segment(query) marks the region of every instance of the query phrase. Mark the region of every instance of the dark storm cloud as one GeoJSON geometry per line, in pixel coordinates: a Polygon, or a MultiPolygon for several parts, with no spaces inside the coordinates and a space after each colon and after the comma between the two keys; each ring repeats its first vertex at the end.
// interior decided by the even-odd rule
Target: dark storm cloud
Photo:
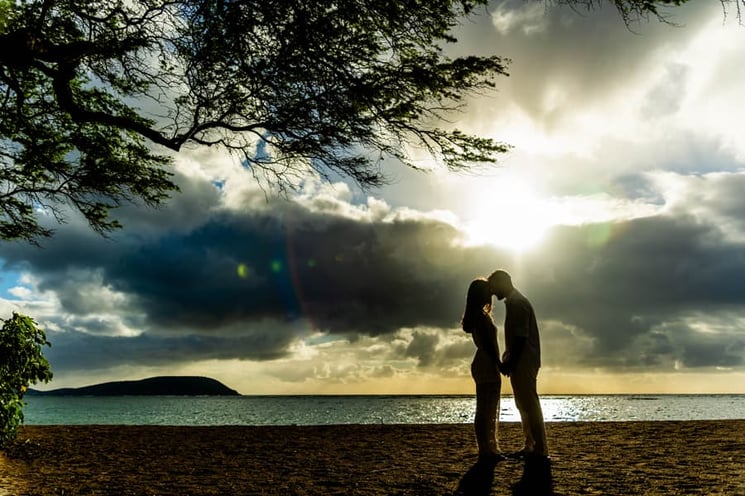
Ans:
{"type": "Polygon", "coordinates": [[[349,336],[391,334],[404,327],[426,326],[443,328],[456,326],[462,310],[464,289],[471,278],[487,272],[496,252],[486,249],[457,249],[452,245],[460,236],[454,227],[435,220],[415,219],[389,222],[360,220],[348,217],[318,213],[297,204],[279,201],[259,211],[237,212],[224,209],[190,231],[165,232],[154,237],[155,226],[165,217],[168,226],[169,211],[151,213],[146,237],[127,230],[111,239],[101,239],[81,225],[71,224],[39,248],[17,245],[0,245],[0,254],[9,268],[23,268],[35,276],[38,291],[54,293],[61,306],[60,315],[45,319],[55,329],[51,354],[56,367],[127,363],[152,364],[206,358],[272,359],[287,353],[289,345],[310,326],[324,332],[349,336]],[[140,337],[113,337],[120,334],[145,331],[140,337]]]}
{"type": "Polygon", "coordinates": [[[691,219],[654,217],[610,225],[557,230],[550,250],[537,255],[526,278],[543,319],[554,319],[579,328],[593,341],[594,346],[586,355],[574,357],[578,363],[594,366],[639,366],[678,359],[688,366],[713,366],[742,364],[745,357],[737,342],[745,338],[745,333],[738,327],[737,312],[745,307],[745,244],[727,241],[716,226],[701,224],[691,219]],[[691,311],[699,314],[692,320],[706,322],[707,318],[729,312],[731,318],[725,321],[726,332],[706,333],[697,331],[687,324],[691,311]],[[670,321],[682,323],[677,330],[664,326],[670,321]]]}
{"type": "MultiPolygon", "coordinates": [[[[416,358],[421,366],[438,362],[438,354],[454,352],[438,348],[442,340],[433,332],[417,333],[416,328],[457,330],[468,281],[501,266],[512,272],[517,286],[533,301],[540,320],[546,323],[546,343],[561,339],[569,352],[552,357],[552,346],[546,350],[547,363],[569,363],[594,367],[743,366],[745,333],[738,326],[745,312],[745,246],[733,220],[745,217],[745,201],[732,198],[730,189],[745,178],[734,173],[728,177],[689,178],[699,199],[690,208],[703,209],[705,218],[677,209],[675,213],[623,222],[554,229],[542,249],[515,259],[495,249],[462,246],[457,229],[445,223],[423,217],[384,221],[326,214],[294,202],[274,202],[259,211],[219,211],[188,231],[169,231],[144,237],[125,232],[108,241],[73,226],[39,248],[10,244],[0,245],[0,255],[9,267],[23,267],[35,276],[40,290],[56,293],[62,314],[50,319],[61,332],[53,332],[52,357],[63,367],[130,363],[155,364],[212,358],[272,359],[288,354],[290,343],[314,329],[344,337],[392,335],[403,328],[415,329],[414,338],[400,356],[416,358]],[[111,337],[133,331],[144,332],[138,337],[111,337]],[[701,323],[716,322],[712,329],[701,329],[701,323]]],[[[502,304],[497,302],[494,310],[499,328],[502,304]]],[[[458,353],[470,354],[470,346],[458,346],[458,353]]]]}
{"type": "Polygon", "coordinates": [[[333,333],[362,333],[372,335],[391,333],[402,327],[421,325],[450,326],[458,320],[463,282],[476,269],[475,258],[468,262],[466,252],[454,250],[451,245],[457,234],[454,228],[434,221],[367,222],[315,214],[296,205],[283,204],[274,212],[241,214],[225,213],[186,235],[166,235],[158,241],[121,254],[118,261],[105,269],[106,281],[119,291],[135,296],[138,306],[147,313],[151,327],[164,331],[191,328],[204,332],[234,324],[267,318],[285,321],[307,318],[321,330],[333,333]]]}

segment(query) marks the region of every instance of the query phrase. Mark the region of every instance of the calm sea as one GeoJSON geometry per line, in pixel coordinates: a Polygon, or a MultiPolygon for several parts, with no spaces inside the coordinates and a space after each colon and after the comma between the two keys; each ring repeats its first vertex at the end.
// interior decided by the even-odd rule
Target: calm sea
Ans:
{"type": "MultiPolygon", "coordinates": [[[[371,423],[397,424],[468,423],[474,418],[475,400],[474,396],[450,395],[446,396],[260,396],[214,397],[135,396],[125,397],[26,397],[25,424],[127,424],[160,425],[312,425],[371,423]]],[[[541,396],[544,418],[548,421],[612,421],[669,420],[745,419],[745,395],[589,395],[585,396],[541,396]]],[[[500,417],[502,421],[520,421],[512,397],[502,399],[500,417]]]]}

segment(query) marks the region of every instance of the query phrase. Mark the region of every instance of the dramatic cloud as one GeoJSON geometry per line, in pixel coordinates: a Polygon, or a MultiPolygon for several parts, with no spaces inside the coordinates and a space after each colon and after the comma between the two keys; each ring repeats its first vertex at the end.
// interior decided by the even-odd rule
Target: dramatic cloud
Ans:
{"type": "MultiPolygon", "coordinates": [[[[500,80],[497,94],[473,98],[473,105],[453,118],[454,125],[517,145],[500,167],[481,175],[419,174],[386,163],[395,183],[367,195],[344,184],[322,185],[310,179],[295,197],[281,200],[265,195],[240,164],[206,150],[178,155],[175,172],[181,192],[159,211],[130,206],[117,212],[127,228],[106,240],[97,236],[75,216],[40,248],[10,243],[0,245],[4,314],[17,309],[33,316],[48,330],[53,346],[48,354],[58,377],[115,377],[119,373],[218,370],[245,392],[462,391],[474,346],[458,326],[468,281],[500,267],[512,272],[516,284],[532,301],[540,319],[546,374],[652,374],[745,371],[745,148],[738,136],[745,109],[744,29],[724,23],[718,3],[695,2],[670,12],[681,27],[645,22],[626,27],[611,7],[580,15],[567,9],[520,1],[493,4],[487,13],[463,24],[451,53],[495,53],[513,58],[510,77],[500,80]],[[534,246],[517,253],[494,246],[517,236],[519,227],[551,226],[534,246]]],[[[501,330],[504,305],[495,301],[494,317],[501,330]]]]}
{"type": "MultiPolygon", "coordinates": [[[[546,350],[546,364],[618,368],[741,367],[745,359],[745,337],[739,329],[745,316],[745,264],[742,225],[733,221],[745,215],[745,200],[719,200],[736,183],[745,187],[745,174],[716,175],[663,177],[657,183],[679,182],[676,195],[686,192],[697,201],[687,206],[678,195],[668,202],[669,213],[628,221],[554,229],[541,248],[522,256],[517,266],[509,255],[493,248],[464,246],[460,232],[452,225],[421,214],[397,212],[378,202],[339,209],[333,198],[322,198],[320,207],[311,200],[275,203],[261,212],[220,211],[188,233],[168,232],[156,239],[123,238],[118,242],[97,238],[85,231],[53,239],[40,249],[7,244],[1,248],[8,269],[16,267],[33,274],[34,284],[13,289],[23,299],[37,293],[57,302],[56,315],[47,316],[56,343],[50,353],[59,368],[102,367],[135,363],[153,365],[212,359],[272,360],[290,355],[293,343],[320,334],[351,343],[362,337],[391,336],[381,341],[380,365],[393,360],[414,360],[416,367],[446,369],[453,359],[460,364],[473,350],[457,332],[467,281],[498,267],[512,268],[516,283],[532,298],[544,327],[546,343],[564,343],[571,353],[553,354],[553,345],[546,350]],[[704,219],[722,219],[720,224],[705,223],[704,219]]],[[[501,304],[494,306],[498,324],[501,304]]]]}
{"type": "Polygon", "coordinates": [[[212,191],[194,188],[191,195],[212,214],[187,230],[171,219],[181,215],[178,201],[140,221],[137,231],[127,230],[110,239],[102,239],[74,222],[38,248],[15,244],[0,246],[6,269],[29,274],[24,283],[12,289],[18,306],[35,309],[34,315],[54,334],[50,355],[58,368],[114,366],[129,363],[152,365],[201,359],[233,358],[264,361],[287,355],[294,342],[317,332],[348,337],[391,335],[405,327],[457,328],[464,290],[470,278],[486,272],[496,250],[480,248],[457,249],[461,236],[457,229],[433,216],[404,209],[394,211],[383,202],[370,199],[366,205],[348,204],[346,188],[287,201],[268,201],[260,209],[241,211],[221,206],[212,191]],[[155,234],[157,225],[165,226],[160,235],[155,234]]]}

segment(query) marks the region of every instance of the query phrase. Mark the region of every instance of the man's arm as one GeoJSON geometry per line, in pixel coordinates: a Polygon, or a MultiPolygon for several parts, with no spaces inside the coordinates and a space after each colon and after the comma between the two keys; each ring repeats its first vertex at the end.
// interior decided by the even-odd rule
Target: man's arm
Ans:
{"type": "Polygon", "coordinates": [[[507,360],[501,363],[500,369],[504,375],[509,376],[523,351],[524,348],[527,341],[527,338],[521,336],[517,336],[512,338],[507,360]]]}
{"type": "Polygon", "coordinates": [[[529,332],[530,309],[524,302],[520,301],[508,302],[506,310],[505,325],[505,335],[509,334],[508,350],[508,357],[507,361],[503,362],[502,370],[505,375],[509,375],[516,365],[525,348],[529,332]]]}

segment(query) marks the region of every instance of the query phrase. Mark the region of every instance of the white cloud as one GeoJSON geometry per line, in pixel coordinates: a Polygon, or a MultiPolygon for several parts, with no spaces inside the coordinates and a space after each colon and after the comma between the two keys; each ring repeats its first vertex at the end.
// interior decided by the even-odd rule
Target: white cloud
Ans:
{"type": "Polygon", "coordinates": [[[504,6],[500,5],[491,15],[492,24],[499,33],[504,36],[511,34],[514,30],[519,30],[526,35],[532,35],[545,31],[547,27],[546,7],[541,3],[540,2],[525,4],[520,8],[510,8],[509,5],[504,6]]]}
{"type": "Polygon", "coordinates": [[[33,291],[27,287],[21,286],[17,286],[7,290],[9,294],[10,294],[22,300],[26,300],[30,299],[33,295],[33,291]]]}

